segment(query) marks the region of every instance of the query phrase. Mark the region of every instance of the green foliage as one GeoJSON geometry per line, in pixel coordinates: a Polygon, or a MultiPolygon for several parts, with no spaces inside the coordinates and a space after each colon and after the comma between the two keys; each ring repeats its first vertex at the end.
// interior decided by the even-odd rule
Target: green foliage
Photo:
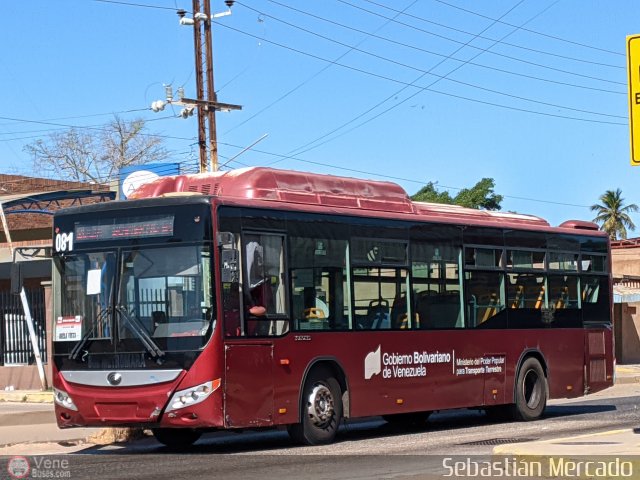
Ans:
{"type": "Polygon", "coordinates": [[[596,212],[597,214],[593,221],[600,225],[600,229],[608,233],[612,240],[627,238],[627,229],[632,231],[635,230],[635,225],[631,219],[629,213],[639,211],[637,204],[631,204],[624,206],[621,189],[618,188],[616,191],[608,190],[598,198],[601,203],[592,205],[591,210],[596,212]]]}
{"type": "Polygon", "coordinates": [[[437,191],[433,182],[429,182],[428,184],[411,197],[411,199],[415,201],[435,203],[452,204],[454,203],[453,199],[448,192],[444,191],[440,192],[437,191]]]}
{"type": "Polygon", "coordinates": [[[437,191],[432,181],[411,197],[415,201],[450,204],[460,205],[469,208],[492,210],[500,210],[503,196],[494,193],[495,183],[492,178],[483,178],[472,187],[463,189],[453,198],[447,191],[437,191]]]}

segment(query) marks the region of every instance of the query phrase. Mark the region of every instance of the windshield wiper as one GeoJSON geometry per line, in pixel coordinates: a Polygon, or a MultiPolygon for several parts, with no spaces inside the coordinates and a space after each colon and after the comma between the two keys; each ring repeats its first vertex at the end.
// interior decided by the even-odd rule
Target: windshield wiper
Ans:
{"type": "Polygon", "coordinates": [[[111,307],[110,306],[100,311],[96,318],[92,328],[84,335],[71,351],[68,358],[74,361],[88,340],[92,338],[100,321],[104,319],[111,311],[111,307]]]}
{"type": "Polygon", "coordinates": [[[164,356],[165,352],[161,350],[148,333],[144,326],[139,321],[135,316],[129,316],[125,308],[121,306],[116,306],[115,309],[125,321],[129,330],[136,335],[152,357],[160,359],[160,357],[164,356]]]}

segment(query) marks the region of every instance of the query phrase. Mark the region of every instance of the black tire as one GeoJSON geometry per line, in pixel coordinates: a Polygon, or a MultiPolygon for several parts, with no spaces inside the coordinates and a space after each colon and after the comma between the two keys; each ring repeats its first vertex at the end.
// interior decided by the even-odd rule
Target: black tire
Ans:
{"type": "Polygon", "coordinates": [[[192,446],[201,436],[202,432],[193,429],[183,428],[154,428],[152,431],[157,441],[172,449],[179,450],[186,449],[192,446]]]}
{"type": "Polygon", "coordinates": [[[327,368],[319,367],[312,370],[305,381],[301,404],[301,423],[289,425],[288,433],[295,442],[306,445],[319,445],[331,443],[335,437],[341,422],[343,410],[341,389],[338,382],[327,368]]]}
{"type": "Polygon", "coordinates": [[[428,419],[432,412],[428,411],[424,412],[416,412],[396,414],[384,415],[382,417],[385,421],[393,425],[412,427],[420,427],[425,425],[428,419]]]}
{"type": "Polygon", "coordinates": [[[537,359],[530,357],[523,362],[519,371],[516,383],[515,400],[515,404],[513,410],[515,420],[528,421],[536,420],[541,417],[546,406],[548,389],[547,380],[545,376],[543,368],[537,359]]]}

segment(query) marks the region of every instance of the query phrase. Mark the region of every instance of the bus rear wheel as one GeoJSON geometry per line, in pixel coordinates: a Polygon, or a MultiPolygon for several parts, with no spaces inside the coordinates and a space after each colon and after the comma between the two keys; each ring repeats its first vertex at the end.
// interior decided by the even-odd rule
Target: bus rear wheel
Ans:
{"type": "Polygon", "coordinates": [[[536,359],[531,357],[526,359],[523,363],[518,374],[516,385],[514,412],[514,418],[523,421],[529,421],[537,419],[541,417],[546,406],[548,390],[547,380],[540,362],[536,359]]]}
{"type": "Polygon", "coordinates": [[[152,431],[157,441],[172,449],[184,449],[189,447],[195,443],[200,437],[202,433],[199,431],[192,429],[184,428],[154,428],[152,431]]]}
{"type": "Polygon", "coordinates": [[[301,405],[301,422],[288,426],[288,432],[292,439],[297,443],[308,445],[318,445],[331,443],[334,439],[339,427],[342,417],[343,409],[340,385],[327,368],[317,368],[312,371],[305,382],[301,405]]]}

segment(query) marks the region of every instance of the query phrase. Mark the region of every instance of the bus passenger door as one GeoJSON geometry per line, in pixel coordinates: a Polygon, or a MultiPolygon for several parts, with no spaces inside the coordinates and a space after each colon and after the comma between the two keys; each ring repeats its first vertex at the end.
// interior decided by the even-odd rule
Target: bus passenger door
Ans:
{"type": "Polygon", "coordinates": [[[482,365],[484,369],[484,405],[497,405],[505,403],[506,399],[506,387],[505,383],[506,371],[506,354],[502,353],[497,354],[484,354],[481,360],[482,365]]]}
{"type": "Polygon", "coordinates": [[[585,387],[587,391],[593,393],[613,385],[613,360],[612,333],[610,328],[604,327],[602,328],[585,329],[585,348],[586,355],[585,362],[586,370],[585,387]]]}
{"type": "Polygon", "coordinates": [[[224,404],[225,426],[230,427],[250,427],[269,426],[273,424],[273,398],[274,394],[273,381],[273,345],[268,342],[263,344],[226,344],[225,349],[225,395],[224,404]]]}

